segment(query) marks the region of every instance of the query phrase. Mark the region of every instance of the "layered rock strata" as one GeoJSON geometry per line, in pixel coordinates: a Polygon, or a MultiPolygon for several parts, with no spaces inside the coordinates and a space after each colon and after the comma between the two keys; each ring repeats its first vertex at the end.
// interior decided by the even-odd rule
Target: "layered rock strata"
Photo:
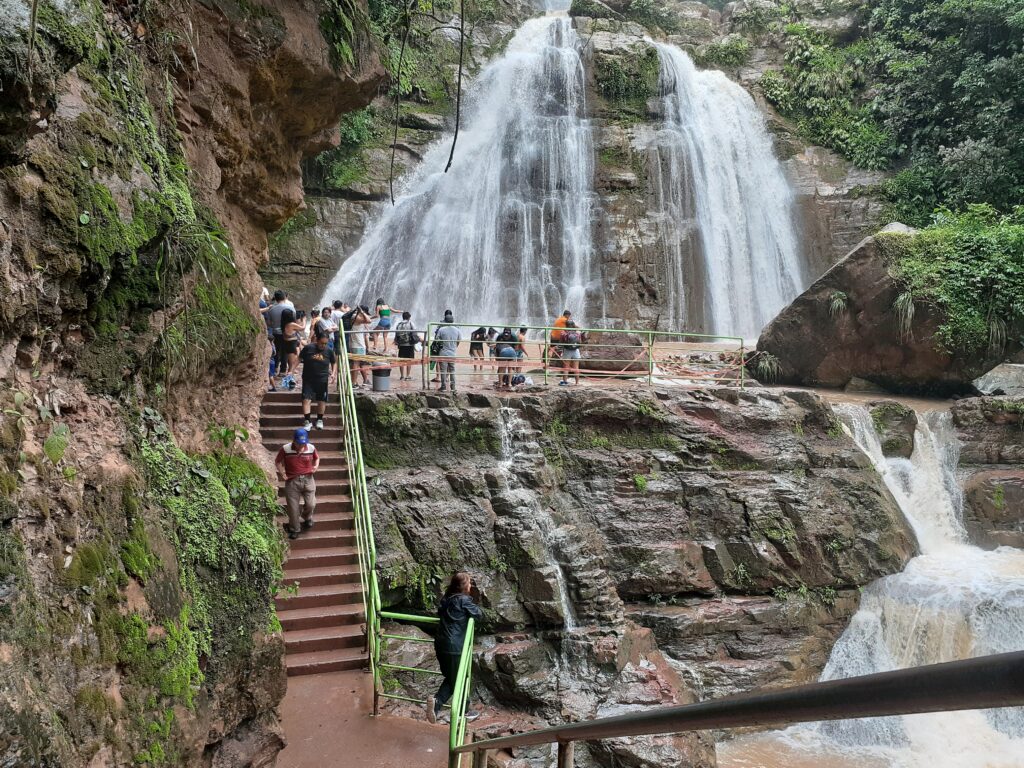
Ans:
{"type": "MultiPolygon", "coordinates": [[[[380,570],[389,604],[427,612],[451,570],[466,567],[474,573],[488,617],[475,662],[487,713],[486,732],[633,710],[757,687],[805,682],[817,675],[856,604],[856,587],[902,568],[917,544],[885,486],[824,401],[809,393],[714,391],[587,391],[499,399],[485,394],[361,396],[358,401],[374,514],[380,570]]],[[[625,739],[613,747],[591,746],[581,765],[659,765],[675,750],[674,764],[702,765],[711,759],[706,743],[685,738],[667,746],[625,739]]],[[[414,693],[426,692],[402,678],[414,693]]]]}

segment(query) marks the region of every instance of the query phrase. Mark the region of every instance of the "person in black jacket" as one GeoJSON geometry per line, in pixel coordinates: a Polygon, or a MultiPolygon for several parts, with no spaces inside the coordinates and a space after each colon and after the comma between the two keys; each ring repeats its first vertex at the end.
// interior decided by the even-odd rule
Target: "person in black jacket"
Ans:
{"type": "Polygon", "coordinates": [[[471,596],[473,586],[471,577],[467,572],[461,571],[454,574],[442,600],[439,605],[438,615],[440,622],[434,642],[435,649],[443,681],[435,696],[427,698],[427,718],[430,723],[435,723],[442,708],[453,694],[469,619],[480,621],[483,617],[481,609],[476,605],[471,596]]]}

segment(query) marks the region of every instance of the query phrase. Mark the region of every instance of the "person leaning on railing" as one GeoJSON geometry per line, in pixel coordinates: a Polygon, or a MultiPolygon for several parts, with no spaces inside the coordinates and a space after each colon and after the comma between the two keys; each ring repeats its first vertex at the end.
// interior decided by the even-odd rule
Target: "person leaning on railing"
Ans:
{"type": "MultiPolygon", "coordinates": [[[[454,691],[463,647],[470,618],[480,622],[483,618],[482,611],[473,599],[474,584],[468,572],[455,572],[439,606],[438,615],[440,622],[434,642],[435,651],[443,680],[435,696],[428,697],[426,715],[430,723],[436,722],[442,708],[451,697],[454,691]]],[[[467,713],[467,719],[475,719],[476,713],[467,713]]]]}

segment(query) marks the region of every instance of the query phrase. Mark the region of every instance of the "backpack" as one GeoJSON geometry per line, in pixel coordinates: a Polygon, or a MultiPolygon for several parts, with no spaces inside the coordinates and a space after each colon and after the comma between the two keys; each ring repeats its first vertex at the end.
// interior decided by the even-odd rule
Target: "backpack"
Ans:
{"type": "Polygon", "coordinates": [[[578,346],[580,342],[580,335],[578,331],[574,329],[563,331],[561,342],[565,347],[574,348],[578,346]]]}
{"type": "Polygon", "coordinates": [[[395,340],[397,345],[406,347],[413,346],[418,342],[418,337],[412,332],[411,323],[409,328],[402,328],[398,329],[395,335],[395,340]]]}
{"type": "Polygon", "coordinates": [[[435,339],[430,346],[430,355],[435,357],[440,355],[443,348],[443,341],[440,339],[435,339]]]}

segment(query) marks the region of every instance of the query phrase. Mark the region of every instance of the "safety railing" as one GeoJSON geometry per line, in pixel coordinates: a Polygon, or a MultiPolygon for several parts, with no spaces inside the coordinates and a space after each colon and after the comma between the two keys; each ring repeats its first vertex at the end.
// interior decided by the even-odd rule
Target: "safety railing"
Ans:
{"type": "Polygon", "coordinates": [[[471,687],[472,669],[472,651],[475,637],[475,621],[470,617],[461,653],[454,691],[451,702],[451,708],[449,740],[449,768],[460,768],[461,762],[461,754],[456,750],[464,744],[467,724],[468,724],[467,713],[471,687]]]}
{"type": "Polygon", "coordinates": [[[548,385],[567,380],[634,380],[652,384],[656,381],[685,386],[745,386],[745,341],[739,337],[678,332],[599,328],[573,328],[581,337],[578,344],[568,345],[559,337],[566,329],[553,326],[461,323],[449,324],[430,322],[424,330],[402,332],[395,329],[345,331],[353,378],[360,377],[367,386],[371,375],[388,375],[396,369],[409,378],[417,367],[422,387],[427,390],[445,374],[474,386],[487,385],[490,377],[498,388],[511,388],[513,376],[537,377],[533,383],[548,385]],[[459,329],[460,337],[453,356],[434,346],[436,331],[447,324],[459,329]],[[414,352],[406,347],[407,358],[396,357],[390,352],[399,350],[397,333],[414,333],[421,341],[414,352]],[[495,336],[472,338],[475,330],[500,329],[509,328],[517,338],[512,342],[495,336]],[[494,354],[497,348],[511,344],[518,354],[505,359],[494,354]]]}
{"type": "Polygon", "coordinates": [[[742,694],[705,702],[562,725],[453,747],[453,754],[473,753],[473,768],[486,767],[488,753],[495,750],[558,743],[558,768],[572,767],[574,742],[624,737],[753,726],[778,726],[806,722],[1019,706],[1024,705],[1024,652],[1016,652],[793,687],[779,690],[742,694]]]}
{"type": "MultiPolygon", "coordinates": [[[[382,628],[382,620],[431,626],[440,623],[438,618],[383,610],[376,571],[377,557],[354,393],[350,378],[343,373],[350,363],[344,346],[339,352],[340,371],[339,390],[344,436],[344,444],[357,543],[361,593],[366,624],[365,647],[374,690],[373,715],[379,715],[380,699],[387,698],[425,704],[423,700],[384,690],[383,675],[397,672],[406,672],[430,676],[441,676],[439,671],[389,663],[385,656],[388,641],[431,643],[432,639],[384,632],[382,628]]],[[[475,631],[474,622],[470,619],[461,657],[451,708],[449,743],[452,749],[464,741],[467,722],[465,716],[471,684],[472,652],[475,631]]],[[[459,756],[452,753],[454,767],[459,765],[459,756]]]]}

